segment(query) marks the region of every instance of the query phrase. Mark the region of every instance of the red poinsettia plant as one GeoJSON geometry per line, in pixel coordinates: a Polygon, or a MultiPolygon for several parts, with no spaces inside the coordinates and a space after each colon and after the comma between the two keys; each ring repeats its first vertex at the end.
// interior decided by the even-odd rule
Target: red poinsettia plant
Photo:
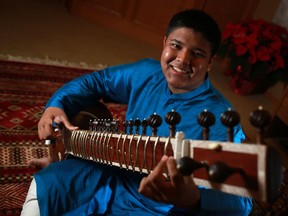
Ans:
{"type": "Polygon", "coordinates": [[[218,55],[224,57],[228,57],[230,64],[229,70],[225,71],[225,74],[232,77],[231,82],[232,88],[240,87],[245,89],[245,92],[255,86],[254,91],[264,91],[279,81],[283,81],[286,85],[288,82],[288,31],[284,28],[278,25],[259,19],[257,20],[248,20],[237,23],[228,23],[222,32],[222,43],[219,50],[218,55]]]}

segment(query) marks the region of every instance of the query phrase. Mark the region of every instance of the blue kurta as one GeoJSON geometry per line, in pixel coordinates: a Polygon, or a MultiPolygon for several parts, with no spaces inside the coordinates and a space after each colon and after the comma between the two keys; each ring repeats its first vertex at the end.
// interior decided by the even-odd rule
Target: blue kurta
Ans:
{"type": "MultiPolygon", "coordinates": [[[[135,63],[112,67],[80,77],[66,84],[53,95],[45,107],[54,106],[62,108],[70,118],[86,107],[91,105],[100,99],[129,104],[126,116],[127,119],[146,119],[155,112],[163,117],[173,109],[180,113],[182,119],[176,130],[185,132],[186,138],[195,139],[202,139],[202,128],[197,123],[197,115],[205,109],[214,113],[216,117],[216,124],[211,127],[210,140],[227,141],[226,128],[220,123],[220,115],[232,105],[214,88],[207,77],[201,86],[191,92],[179,94],[171,94],[159,62],[151,59],[146,59],[135,63]]],[[[79,159],[72,158],[61,162],[54,163],[35,175],[37,186],[37,194],[41,215],[91,215],[166,215],[173,206],[152,201],[138,193],[138,187],[143,175],[79,159]]],[[[248,215],[252,206],[251,199],[222,193],[217,191],[201,188],[201,208],[194,214],[201,215],[210,212],[214,215],[248,215]]],[[[238,125],[234,130],[234,142],[241,142],[245,137],[241,129],[238,125]]],[[[164,121],[157,131],[159,136],[169,136],[169,127],[164,121]]],[[[178,214],[183,215],[183,211],[178,214]]]]}

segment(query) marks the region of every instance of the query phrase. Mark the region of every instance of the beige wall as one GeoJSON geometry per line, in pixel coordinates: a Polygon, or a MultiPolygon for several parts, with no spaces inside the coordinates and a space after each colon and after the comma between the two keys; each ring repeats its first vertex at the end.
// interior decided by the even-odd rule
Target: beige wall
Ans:
{"type": "Polygon", "coordinates": [[[272,21],[278,7],[281,1],[282,0],[259,0],[259,3],[254,14],[254,18],[256,19],[261,18],[267,21],[272,21]]]}

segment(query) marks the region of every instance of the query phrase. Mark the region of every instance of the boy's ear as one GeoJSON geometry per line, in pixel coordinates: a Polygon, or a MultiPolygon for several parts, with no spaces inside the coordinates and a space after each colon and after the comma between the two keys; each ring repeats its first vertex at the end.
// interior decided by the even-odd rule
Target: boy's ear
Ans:
{"type": "Polygon", "coordinates": [[[165,36],[163,40],[163,46],[164,48],[167,40],[167,37],[165,36]]]}
{"type": "Polygon", "coordinates": [[[211,69],[217,57],[215,54],[210,60],[207,68],[207,72],[209,72],[211,69]]]}

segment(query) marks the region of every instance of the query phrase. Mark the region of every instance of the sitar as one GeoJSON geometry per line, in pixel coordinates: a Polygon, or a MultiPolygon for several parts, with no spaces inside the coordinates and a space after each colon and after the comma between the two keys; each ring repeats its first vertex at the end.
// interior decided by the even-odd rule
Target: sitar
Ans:
{"type": "MultiPolygon", "coordinates": [[[[88,110],[79,113],[74,119],[72,123],[79,126],[80,130],[69,131],[64,128],[61,133],[62,141],[64,145],[65,155],[72,155],[86,160],[90,160],[110,166],[114,166],[134,172],[146,173],[150,174],[161,159],[163,155],[173,156],[177,161],[178,167],[183,175],[192,175],[196,184],[208,188],[218,190],[223,192],[241,196],[252,197],[260,201],[268,202],[272,202],[278,194],[282,175],[280,158],[277,152],[273,148],[263,144],[263,129],[269,124],[270,118],[268,112],[260,108],[252,113],[250,117],[250,122],[256,127],[258,132],[256,144],[250,143],[237,144],[233,143],[233,127],[239,123],[240,119],[238,113],[230,109],[221,115],[221,121],[227,128],[228,142],[213,141],[209,140],[209,127],[213,125],[215,121],[215,117],[212,113],[205,110],[199,114],[197,121],[203,127],[203,140],[194,140],[185,138],[185,133],[180,131],[176,133],[176,125],[180,122],[181,117],[174,109],[165,116],[165,120],[169,126],[170,130],[170,137],[165,137],[157,136],[157,129],[162,123],[162,118],[155,113],[148,118],[141,121],[138,119],[123,122],[124,132],[119,131],[120,122],[112,119],[111,115],[107,109],[103,104],[98,104],[95,112],[88,110]],[[146,130],[147,126],[152,127],[152,136],[146,136],[146,130]],[[99,114],[108,118],[98,118],[99,114]],[[142,127],[142,134],[139,133],[139,127],[142,127]]],[[[169,173],[163,173],[168,177],[169,173]]]]}

